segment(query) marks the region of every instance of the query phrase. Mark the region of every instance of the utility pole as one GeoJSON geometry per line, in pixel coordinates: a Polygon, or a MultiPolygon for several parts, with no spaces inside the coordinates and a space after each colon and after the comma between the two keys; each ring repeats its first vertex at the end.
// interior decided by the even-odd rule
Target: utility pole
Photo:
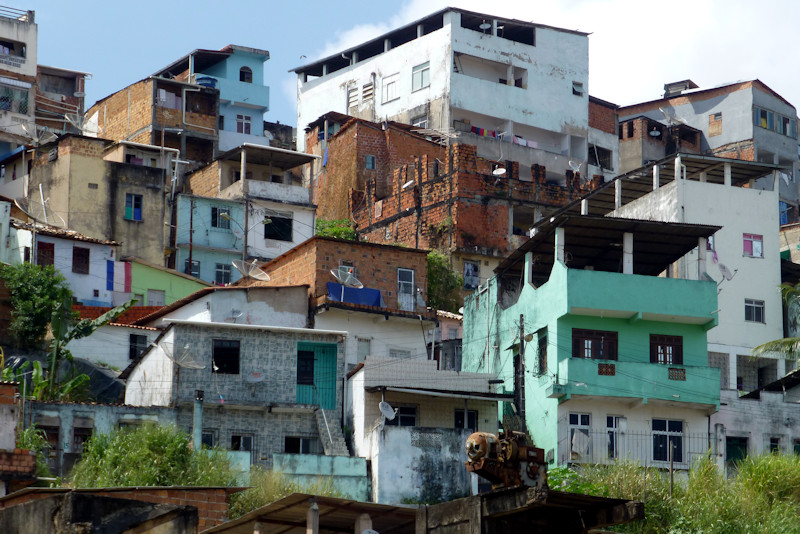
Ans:
{"type": "Polygon", "coordinates": [[[525,413],[524,374],[525,360],[524,362],[525,352],[524,314],[520,314],[519,335],[519,350],[514,359],[514,368],[515,378],[514,391],[515,403],[517,407],[517,411],[521,421],[523,432],[527,429],[525,413]]]}

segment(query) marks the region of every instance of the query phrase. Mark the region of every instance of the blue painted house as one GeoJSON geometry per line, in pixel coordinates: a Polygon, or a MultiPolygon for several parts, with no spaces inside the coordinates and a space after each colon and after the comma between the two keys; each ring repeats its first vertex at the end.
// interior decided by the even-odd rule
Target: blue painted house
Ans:
{"type": "Polygon", "coordinates": [[[247,143],[262,145],[269,145],[269,132],[265,137],[263,116],[269,109],[269,87],[264,84],[264,64],[269,58],[269,51],[235,45],[229,45],[218,51],[198,49],[183,57],[159,71],[154,75],[219,89],[220,94],[219,121],[219,152],[224,152],[247,143]]]}

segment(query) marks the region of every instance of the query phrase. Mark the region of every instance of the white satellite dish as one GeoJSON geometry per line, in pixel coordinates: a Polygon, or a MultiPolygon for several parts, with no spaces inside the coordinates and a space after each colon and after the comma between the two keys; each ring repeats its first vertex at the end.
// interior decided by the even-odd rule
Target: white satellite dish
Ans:
{"type": "Polygon", "coordinates": [[[572,171],[576,173],[580,171],[581,163],[576,161],[570,160],[569,159],[568,164],[572,171]]]}
{"type": "Polygon", "coordinates": [[[362,283],[355,277],[352,267],[346,267],[342,266],[337,270],[330,270],[331,274],[344,286],[360,289],[364,287],[362,283]]]}
{"type": "Polygon", "coordinates": [[[361,534],[379,534],[379,532],[372,529],[366,529],[362,531],[361,534]]]}
{"type": "Polygon", "coordinates": [[[718,267],[719,269],[724,278],[729,281],[733,278],[738,270],[731,272],[731,270],[725,265],[719,262],[718,267]]]}
{"type": "Polygon", "coordinates": [[[484,20],[483,21],[479,26],[479,30],[480,29],[484,31],[489,29],[493,26],[492,25],[484,20]]]}
{"type": "Polygon", "coordinates": [[[74,113],[66,113],[64,116],[66,121],[71,125],[81,132],[82,135],[97,136],[102,130],[99,126],[88,121],[85,116],[74,113]]]}
{"type": "Polygon", "coordinates": [[[205,364],[195,359],[191,354],[190,344],[186,344],[182,347],[178,354],[173,354],[173,348],[171,343],[163,342],[159,344],[154,343],[150,345],[160,348],[168,358],[182,368],[193,369],[203,369],[207,366],[205,364]]]}
{"type": "Polygon", "coordinates": [[[34,124],[22,123],[20,126],[26,134],[32,140],[34,145],[38,146],[42,144],[46,144],[58,139],[58,136],[52,132],[50,132],[46,126],[40,129],[34,124]]]}
{"type": "Polygon", "coordinates": [[[257,265],[258,260],[255,259],[251,262],[236,259],[232,261],[232,265],[241,273],[243,277],[263,281],[269,281],[270,279],[269,275],[260,268],[257,265]]]}
{"type": "Polygon", "coordinates": [[[244,381],[251,384],[263,382],[266,378],[264,373],[258,372],[253,372],[244,376],[244,381]]]}
{"type": "Polygon", "coordinates": [[[390,421],[394,419],[396,415],[395,409],[388,403],[384,401],[379,401],[379,409],[385,419],[390,421]]]}
{"type": "Polygon", "coordinates": [[[232,231],[233,235],[238,239],[242,239],[244,236],[244,235],[241,229],[237,228],[233,228],[232,231]]]}
{"type": "Polygon", "coordinates": [[[492,171],[492,174],[497,177],[498,177],[502,176],[506,174],[506,169],[503,167],[498,167],[492,171]]]}

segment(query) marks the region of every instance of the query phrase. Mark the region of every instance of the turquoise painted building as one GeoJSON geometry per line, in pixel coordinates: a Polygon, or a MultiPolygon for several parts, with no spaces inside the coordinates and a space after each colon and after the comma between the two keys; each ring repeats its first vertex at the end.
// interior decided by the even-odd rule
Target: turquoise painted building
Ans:
{"type": "MultiPolygon", "coordinates": [[[[709,367],[706,332],[717,324],[717,286],[714,282],[667,278],[671,265],[696,248],[705,252],[707,238],[720,227],[562,214],[535,225],[533,237],[496,268],[495,275],[464,302],[463,370],[494,373],[505,382],[506,391],[514,392],[515,402],[504,405],[504,424],[509,428],[525,425],[536,445],[544,449],[550,463],[603,463],[625,458],[656,466],[667,466],[671,458],[678,468],[688,467],[694,457],[710,449],[708,416],[719,408],[719,369],[709,367]]],[[[701,274],[706,270],[704,253],[695,256],[695,267],[701,274]]]]}
{"type": "Polygon", "coordinates": [[[232,260],[242,258],[244,231],[244,207],[241,201],[181,194],[177,196],[176,242],[176,269],[183,273],[193,276],[207,282],[220,285],[234,282],[242,277],[240,272],[232,266],[232,260]]]}
{"type": "Polygon", "coordinates": [[[224,152],[247,143],[263,145],[269,145],[269,133],[265,139],[263,115],[269,110],[269,87],[264,84],[264,63],[270,58],[269,51],[235,45],[229,45],[219,50],[195,50],[155,74],[156,76],[173,77],[195,84],[218,88],[220,93],[219,122],[219,152],[224,152]]]}

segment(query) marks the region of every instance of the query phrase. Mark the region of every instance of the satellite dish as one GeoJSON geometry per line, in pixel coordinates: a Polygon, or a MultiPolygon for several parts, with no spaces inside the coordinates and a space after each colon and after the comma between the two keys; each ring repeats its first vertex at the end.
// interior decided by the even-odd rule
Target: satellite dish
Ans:
{"type": "Polygon", "coordinates": [[[688,122],[683,118],[677,116],[672,108],[660,107],[658,108],[665,117],[668,123],[673,126],[680,124],[688,125],[688,122]]]}
{"type": "Polygon", "coordinates": [[[262,382],[266,379],[264,373],[258,372],[253,372],[244,376],[245,382],[253,384],[262,382]]]}
{"type": "Polygon", "coordinates": [[[80,131],[82,135],[92,136],[96,136],[103,130],[97,124],[90,121],[84,116],[76,113],[66,113],[64,116],[66,121],[75,128],[80,131]]]}
{"type": "Polygon", "coordinates": [[[479,29],[485,31],[491,28],[493,26],[492,25],[484,20],[483,21],[479,26],[479,29]]]}
{"type": "Polygon", "coordinates": [[[498,167],[492,171],[492,174],[497,177],[498,177],[502,176],[506,174],[506,169],[502,167],[498,167]]]}
{"type": "Polygon", "coordinates": [[[581,163],[576,161],[570,160],[569,159],[568,164],[572,171],[576,173],[580,171],[581,163]]]}
{"type": "Polygon", "coordinates": [[[353,267],[340,266],[338,270],[330,270],[331,274],[344,286],[360,289],[364,287],[362,283],[357,279],[353,272],[353,267]]]}
{"type": "Polygon", "coordinates": [[[243,314],[244,313],[240,310],[235,309],[231,309],[230,319],[235,323],[236,319],[240,318],[243,314]]]}
{"type": "Polygon", "coordinates": [[[395,419],[396,413],[395,409],[388,403],[384,401],[379,401],[379,409],[385,419],[390,421],[395,419]]]}
{"type": "Polygon", "coordinates": [[[243,277],[263,281],[270,281],[270,276],[259,267],[257,265],[258,260],[254,259],[251,263],[246,261],[237,259],[232,261],[232,265],[241,273],[243,277]]]}
{"type": "Polygon", "coordinates": [[[66,227],[66,223],[60,215],[47,206],[49,198],[44,201],[44,203],[34,199],[29,200],[23,197],[19,197],[14,200],[16,206],[22,210],[25,214],[36,222],[43,223],[50,226],[59,227],[66,227]]]}
{"type": "Polygon", "coordinates": [[[729,281],[733,278],[738,270],[731,272],[731,270],[725,265],[719,262],[718,267],[719,269],[724,278],[729,281]]]}
{"type": "Polygon", "coordinates": [[[27,136],[32,140],[34,145],[38,146],[42,144],[46,144],[58,139],[58,136],[52,132],[50,132],[46,126],[40,129],[34,124],[22,123],[20,126],[27,136]]]}
{"type": "Polygon", "coordinates": [[[233,235],[238,239],[242,239],[244,236],[244,235],[241,229],[237,228],[233,228],[232,231],[233,235]]]}
{"type": "Polygon", "coordinates": [[[361,534],[379,534],[379,532],[372,529],[366,529],[362,531],[361,534]]]}
{"type": "Polygon", "coordinates": [[[195,359],[191,354],[190,345],[186,344],[182,347],[178,354],[173,354],[172,343],[163,342],[159,344],[152,343],[151,345],[160,348],[169,359],[182,368],[193,369],[203,369],[207,366],[205,364],[195,359]]]}
{"type": "Polygon", "coordinates": [[[416,288],[417,292],[416,297],[416,305],[419,307],[424,308],[426,307],[426,303],[424,299],[420,288],[416,288]]]}

